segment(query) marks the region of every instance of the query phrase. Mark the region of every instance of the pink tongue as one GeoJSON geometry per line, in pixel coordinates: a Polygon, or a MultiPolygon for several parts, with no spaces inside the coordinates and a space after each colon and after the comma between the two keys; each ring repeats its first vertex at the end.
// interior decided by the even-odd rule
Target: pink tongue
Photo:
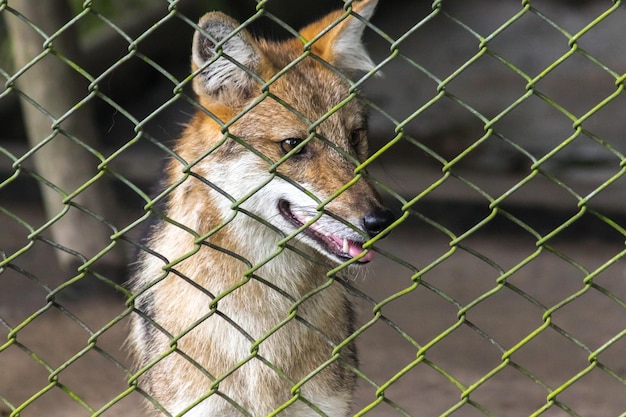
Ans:
{"type": "MultiPolygon", "coordinates": [[[[348,255],[353,258],[359,255],[364,252],[364,250],[361,244],[353,241],[348,241],[348,255]]],[[[375,252],[370,251],[357,261],[362,263],[371,261],[375,257],[375,252]]]]}

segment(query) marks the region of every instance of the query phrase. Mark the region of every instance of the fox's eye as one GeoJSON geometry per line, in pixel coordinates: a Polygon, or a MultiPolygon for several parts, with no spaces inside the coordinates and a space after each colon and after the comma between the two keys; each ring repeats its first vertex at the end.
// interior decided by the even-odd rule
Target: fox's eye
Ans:
{"type": "MultiPolygon", "coordinates": [[[[282,149],[285,154],[290,152],[304,141],[301,139],[289,138],[280,142],[281,149],[282,149]]],[[[300,154],[301,154],[305,151],[305,147],[303,146],[294,153],[295,155],[300,154]]]]}
{"type": "Polygon", "coordinates": [[[367,133],[366,129],[362,128],[352,130],[350,140],[350,144],[353,148],[358,150],[361,144],[367,133]]]}

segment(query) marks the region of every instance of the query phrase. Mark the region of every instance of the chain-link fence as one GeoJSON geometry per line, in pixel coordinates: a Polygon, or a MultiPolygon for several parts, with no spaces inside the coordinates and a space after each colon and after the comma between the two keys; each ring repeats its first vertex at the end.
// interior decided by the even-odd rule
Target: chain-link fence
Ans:
{"type": "Polygon", "coordinates": [[[0,416],[135,416],[157,411],[165,415],[343,415],[346,402],[356,416],[626,416],[626,247],[626,139],[625,135],[626,13],[621,1],[382,1],[368,22],[372,1],[245,2],[0,0],[0,262],[0,416]],[[286,41],[278,48],[255,40],[248,33],[286,41]],[[138,362],[128,356],[129,321],[134,321],[130,345],[140,352],[138,362]],[[365,107],[369,113],[369,155],[364,154],[365,107]],[[222,10],[235,19],[213,14],[197,26],[199,17],[209,10],[222,10]],[[319,20],[299,35],[296,29],[319,20]],[[372,259],[371,267],[352,265],[372,259]]]}

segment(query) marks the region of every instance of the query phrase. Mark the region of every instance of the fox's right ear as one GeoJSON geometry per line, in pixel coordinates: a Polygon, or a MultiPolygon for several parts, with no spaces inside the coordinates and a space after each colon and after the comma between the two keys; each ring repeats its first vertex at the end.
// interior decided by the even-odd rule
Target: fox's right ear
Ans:
{"type": "Polygon", "coordinates": [[[198,23],[201,31],[196,31],[193,38],[192,53],[192,71],[201,70],[194,80],[194,90],[199,96],[206,95],[225,104],[232,105],[239,104],[252,97],[258,86],[255,76],[261,66],[262,55],[254,38],[244,29],[236,30],[240,25],[237,21],[220,12],[211,12],[203,16],[198,23]]]}
{"type": "Polygon", "coordinates": [[[368,72],[374,69],[375,65],[364,46],[361,38],[366,27],[366,23],[372,16],[376,7],[378,0],[357,0],[349,2],[352,12],[349,16],[343,18],[344,10],[338,10],[307,26],[299,32],[306,41],[318,38],[312,45],[312,52],[337,68],[350,74],[356,71],[363,71],[368,72]]]}

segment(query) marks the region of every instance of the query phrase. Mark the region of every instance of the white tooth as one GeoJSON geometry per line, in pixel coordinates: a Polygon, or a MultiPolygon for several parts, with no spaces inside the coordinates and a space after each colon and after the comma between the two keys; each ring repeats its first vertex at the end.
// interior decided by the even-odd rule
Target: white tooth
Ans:
{"type": "Polygon", "coordinates": [[[347,239],[345,237],[343,240],[343,247],[342,249],[344,253],[348,253],[349,249],[349,244],[347,239]]]}

